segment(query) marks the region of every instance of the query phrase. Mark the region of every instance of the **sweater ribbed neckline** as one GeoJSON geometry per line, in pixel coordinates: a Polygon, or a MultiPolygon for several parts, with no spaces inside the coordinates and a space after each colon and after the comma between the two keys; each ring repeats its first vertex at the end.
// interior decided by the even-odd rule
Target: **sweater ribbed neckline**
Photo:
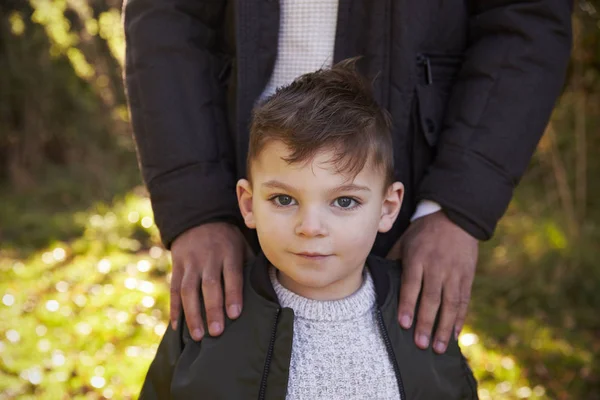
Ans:
{"type": "Polygon", "coordinates": [[[364,269],[363,276],[363,282],[358,290],[349,296],[338,300],[326,301],[309,299],[293,292],[282,286],[277,277],[277,270],[271,265],[269,268],[269,276],[272,284],[281,306],[293,309],[296,317],[302,318],[315,321],[323,321],[332,322],[352,320],[360,317],[374,308],[376,303],[376,295],[372,278],[367,268],[364,269]]]}

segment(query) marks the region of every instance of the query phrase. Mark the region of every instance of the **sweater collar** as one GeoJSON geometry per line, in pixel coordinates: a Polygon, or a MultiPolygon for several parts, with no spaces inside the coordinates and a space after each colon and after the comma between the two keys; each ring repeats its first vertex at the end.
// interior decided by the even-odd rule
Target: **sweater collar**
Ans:
{"type": "Polygon", "coordinates": [[[348,296],[337,300],[325,301],[310,299],[295,293],[284,287],[279,281],[276,268],[270,265],[269,270],[270,279],[278,298],[279,302],[283,307],[293,309],[295,316],[307,320],[323,322],[337,322],[355,320],[370,312],[375,307],[375,294],[373,282],[370,274],[366,268],[363,272],[361,285],[355,292],[348,296]]]}

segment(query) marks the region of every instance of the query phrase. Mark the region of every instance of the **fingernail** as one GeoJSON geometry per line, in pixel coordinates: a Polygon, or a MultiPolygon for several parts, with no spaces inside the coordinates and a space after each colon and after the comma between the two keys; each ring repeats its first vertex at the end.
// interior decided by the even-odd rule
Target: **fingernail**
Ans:
{"type": "Polygon", "coordinates": [[[230,318],[237,318],[240,314],[241,309],[239,305],[235,304],[230,306],[229,307],[229,314],[230,318]]]}
{"type": "Polygon", "coordinates": [[[410,316],[406,315],[403,315],[401,318],[400,323],[403,328],[408,329],[410,328],[412,320],[410,316]]]}
{"type": "Polygon", "coordinates": [[[198,341],[202,339],[203,333],[201,329],[195,329],[192,334],[194,339],[198,341]]]}
{"type": "Polygon", "coordinates": [[[455,340],[458,340],[458,338],[460,334],[460,332],[461,330],[457,328],[455,328],[454,333],[455,340]]]}
{"type": "Polygon", "coordinates": [[[418,336],[418,345],[422,348],[427,348],[429,344],[429,339],[427,335],[422,334],[418,336]]]}
{"type": "Polygon", "coordinates": [[[221,324],[217,322],[213,322],[210,326],[210,331],[211,335],[218,335],[221,331],[221,324]]]}
{"type": "Polygon", "coordinates": [[[437,352],[439,353],[443,353],[445,350],[445,343],[441,341],[437,340],[435,343],[434,347],[437,352]]]}
{"type": "Polygon", "coordinates": [[[176,330],[177,328],[177,322],[178,321],[174,320],[171,322],[171,326],[173,330],[176,330]]]}

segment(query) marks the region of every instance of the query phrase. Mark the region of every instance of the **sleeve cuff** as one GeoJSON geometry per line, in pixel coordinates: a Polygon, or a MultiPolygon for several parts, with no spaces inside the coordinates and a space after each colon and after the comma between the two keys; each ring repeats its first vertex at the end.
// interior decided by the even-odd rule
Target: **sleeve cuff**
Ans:
{"type": "Polygon", "coordinates": [[[442,208],[439,203],[429,200],[421,200],[418,204],[415,212],[411,218],[411,223],[417,219],[436,212],[441,210],[442,208]]]}

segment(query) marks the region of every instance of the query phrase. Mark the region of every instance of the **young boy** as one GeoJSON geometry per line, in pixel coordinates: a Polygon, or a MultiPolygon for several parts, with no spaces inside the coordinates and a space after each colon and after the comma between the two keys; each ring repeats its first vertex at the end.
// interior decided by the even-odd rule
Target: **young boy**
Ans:
{"type": "Polygon", "coordinates": [[[389,117],[375,103],[368,85],[354,69],[353,61],[346,61],[330,69],[304,75],[256,107],[251,128],[248,162],[248,178],[237,183],[237,197],[245,225],[257,231],[262,253],[245,270],[244,312],[237,320],[229,320],[221,337],[205,336],[200,343],[192,340],[185,321],[179,321],[176,331],[168,328],[146,378],[141,395],[141,399],[403,399],[477,399],[476,384],[455,340],[451,341],[446,354],[438,355],[431,350],[420,350],[413,343],[414,332],[403,330],[397,323],[397,307],[401,268],[399,264],[369,255],[377,233],[389,231],[399,212],[404,188],[400,182],[395,182],[389,117]]]}

